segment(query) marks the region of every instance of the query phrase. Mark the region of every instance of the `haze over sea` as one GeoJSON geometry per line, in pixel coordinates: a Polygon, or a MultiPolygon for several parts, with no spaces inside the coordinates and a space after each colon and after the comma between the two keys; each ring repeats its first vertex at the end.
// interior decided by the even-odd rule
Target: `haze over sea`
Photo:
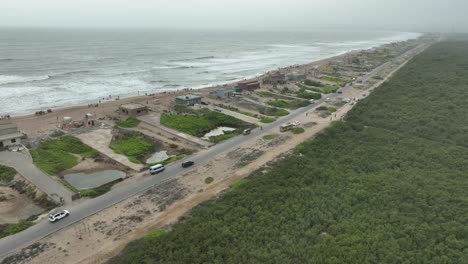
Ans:
{"type": "Polygon", "coordinates": [[[419,37],[419,33],[397,32],[340,32],[336,31],[296,32],[203,31],[125,30],[33,29],[0,29],[0,114],[27,114],[38,110],[82,104],[93,103],[108,95],[124,97],[140,94],[174,90],[184,88],[197,88],[226,83],[258,75],[270,70],[291,65],[311,62],[358,49],[366,49],[384,44],[419,37]]]}

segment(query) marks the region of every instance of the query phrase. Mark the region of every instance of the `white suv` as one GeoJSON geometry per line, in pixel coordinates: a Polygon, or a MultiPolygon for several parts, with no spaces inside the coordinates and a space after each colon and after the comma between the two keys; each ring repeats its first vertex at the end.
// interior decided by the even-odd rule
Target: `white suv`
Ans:
{"type": "Polygon", "coordinates": [[[59,211],[55,213],[50,214],[49,217],[49,221],[51,222],[55,222],[69,215],[70,214],[68,210],[62,210],[60,211],[59,211]]]}

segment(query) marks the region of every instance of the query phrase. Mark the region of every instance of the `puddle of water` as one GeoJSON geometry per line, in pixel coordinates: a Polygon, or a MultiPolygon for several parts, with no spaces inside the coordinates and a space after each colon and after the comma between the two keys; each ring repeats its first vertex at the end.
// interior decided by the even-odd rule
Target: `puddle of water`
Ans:
{"type": "Polygon", "coordinates": [[[203,136],[203,139],[208,139],[213,136],[216,136],[223,135],[225,131],[233,131],[237,130],[235,128],[225,127],[217,127],[209,132],[203,136]]]}
{"type": "Polygon", "coordinates": [[[127,175],[123,172],[115,170],[106,170],[102,171],[88,174],[83,173],[69,174],[64,176],[65,180],[77,189],[80,190],[95,188],[124,177],[127,175]]]}
{"type": "Polygon", "coordinates": [[[160,162],[165,160],[169,158],[175,156],[173,155],[169,155],[168,156],[167,151],[162,151],[154,153],[151,157],[147,159],[146,163],[149,164],[160,162]]]}

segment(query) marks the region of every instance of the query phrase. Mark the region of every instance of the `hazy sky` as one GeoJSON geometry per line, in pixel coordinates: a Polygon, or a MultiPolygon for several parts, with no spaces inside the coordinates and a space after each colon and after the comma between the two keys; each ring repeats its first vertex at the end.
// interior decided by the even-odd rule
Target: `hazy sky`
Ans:
{"type": "Polygon", "coordinates": [[[118,28],[123,27],[168,28],[228,28],[271,29],[345,28],[356,27],[363,29],[380,29],[418,31],[455,31],[468,31],[468,0],[303,0],[0,0],[0,26],[43,27],[106,27],[118,28]]]}

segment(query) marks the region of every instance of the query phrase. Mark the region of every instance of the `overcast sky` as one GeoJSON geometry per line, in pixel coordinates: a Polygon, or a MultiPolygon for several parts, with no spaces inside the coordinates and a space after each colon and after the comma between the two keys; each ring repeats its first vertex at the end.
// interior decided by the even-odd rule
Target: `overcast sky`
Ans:
{"type": "Polygon", "coordinates": [[[0,26],[39,27],[86,27],[109,28],[198,28],[267,29],[271,30],[284,29],[343,28],[357,27],[361,29],[377,29],[411,31],[468,31],[468,0],[303,0],[0,0],[0,26]]]}

